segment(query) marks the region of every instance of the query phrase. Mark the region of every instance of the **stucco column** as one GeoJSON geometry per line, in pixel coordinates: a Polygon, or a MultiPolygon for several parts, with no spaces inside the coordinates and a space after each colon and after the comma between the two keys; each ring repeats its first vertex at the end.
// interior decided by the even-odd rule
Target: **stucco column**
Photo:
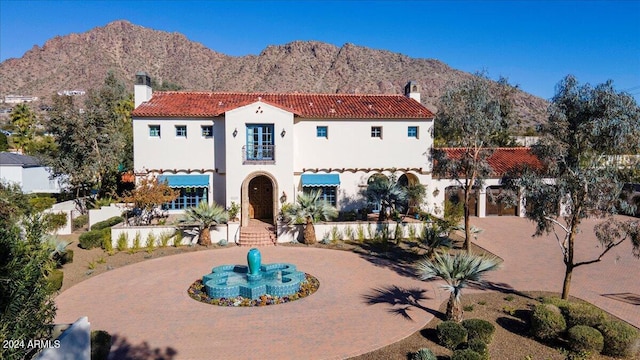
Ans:
{"type": "Polygon", "coordinates": [[[487,196],[486,193],[486,189],[484,186],[478,193],[478,198],[477,202],[478,214],[477,212],[478,217],[482,218],[486,217],[486,200],[487,196]]]}

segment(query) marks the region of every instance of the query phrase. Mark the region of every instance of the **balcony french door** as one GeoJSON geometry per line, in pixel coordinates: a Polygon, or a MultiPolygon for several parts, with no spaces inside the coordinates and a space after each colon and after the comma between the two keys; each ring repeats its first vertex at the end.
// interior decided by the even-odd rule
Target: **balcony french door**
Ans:
{"type": "Polygon", "coordinates": [[[255,161],[274,160],[274,128],[273,124],[248,124],[247,127],[246,154],[246,160],[251,161],[255,161]]]}

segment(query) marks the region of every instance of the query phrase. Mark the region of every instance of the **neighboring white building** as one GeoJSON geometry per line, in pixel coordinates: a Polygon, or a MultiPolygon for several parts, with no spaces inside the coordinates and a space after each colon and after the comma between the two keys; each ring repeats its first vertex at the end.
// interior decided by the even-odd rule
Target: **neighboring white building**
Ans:
{"type": "Polygon", "coordinates": [[[25,194],[34,193],[60,193],[62,190],[59,182],[54,179],[50,179],[50,173],[48,169],[40,164],[40,162],[34,157],[16,153],[0,152],[0,181],[4,182],[17,183],[25,194]]]}
{"type": "Polygon", "coordinates": [[[416,83],[408,83],[404,95],[229,93],[201,92],[152,92],[150,78],[146,73],[137,73],[135,95],[136,108],[133,112],[134,168],[137,176],[158,175],[171,186],[181,190],[181,197],[170,206],[172,210],[183,209],[204,200],[228,207],[234,202],[241,205],[241,224],[246,225],[251,217],[274,222],[282,203],[294,201],[297,193],[307,188],[322,189],[324,197],[342,210],[353,210],[367,205],[361,192],[373,174],[395,175],[408,183],[419,182],[428,186],[431,182],[431,165],[429,156],[433,141],[432,137],[434,114],[419,103],[419,88],[416,83]]]}
{"type": "Polygon", "coordinates": [[[4,103],[9,104],[13,104],[26,103],[36,101],[38,100],[38,97],[34,96],[16,95],[6,95],[4,98],[4,103]]]}

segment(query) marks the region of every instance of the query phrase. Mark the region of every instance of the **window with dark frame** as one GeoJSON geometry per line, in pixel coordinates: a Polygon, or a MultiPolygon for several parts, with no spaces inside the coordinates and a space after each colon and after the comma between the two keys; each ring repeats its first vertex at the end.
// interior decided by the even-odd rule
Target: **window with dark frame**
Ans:
{"type": "Polygon", "coordinates": [[[328,127],[326,126],[317,126],[316,131],[316,136],[320,138],[328,138],[328,127]]]}
{"type": "Polygon", "coordinates": [[[160,137],[160,125],[149,125],[149,136],[152,137],[160,137]]]}
{"type": "Polygon", "coordinates": [[[371,129],[371,137],[374,138],[382,138],[382,127],[380,126],[372,126],[371,129]]]}
{"type": "Polygon", "coordinates": [[[176,132],[176,136],[179,137],[186,137],[187,135],[187,130],[186,125],[177,125],[175,126],[176,132]]]}
{"type": "Polygon", "coordinates": [[[418,138],[418,127],[416,126],[409,126],[408,129],[407,136],[411,138],[418,138]]]}
{"type": "Polygon", "coordinates": [[[210,125],[205,125],[201,126],[201,131],[202,137],[209,138],[213,136],[212,126],[210,125]]]}
{"type": "Polygon", "coordinates": [[[309,193],[314,192],[319,190],[321,191],[320,198],[325,201],[326,201],[333,206],[337,206],[337,196],[336,198],[337,190],[337,186],[324,186],[318,187],[315,186],[311,187],[303,187],[303,193],[309,193]]]}

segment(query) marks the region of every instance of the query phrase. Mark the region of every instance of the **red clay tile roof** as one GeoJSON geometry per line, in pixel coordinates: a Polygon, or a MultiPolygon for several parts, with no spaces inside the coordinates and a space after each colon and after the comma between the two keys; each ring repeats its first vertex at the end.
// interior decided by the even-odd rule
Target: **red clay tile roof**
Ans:
{"type": "Polygon", "coordinates": [[[141,104],[131,113],[135,117],[211,117],[221,115],[227,111],[259,101],[272,105],[293,113],[302,118],[359,118],[366,119],[405,118],[428,119],[433,118],[434,114],[416,101],[401,95],[370,95],[348,94],[307,94],[237,93],[192,92],[154,92],[150,101],[141,104]]]}
{"type": "MultiPolygon", "coordinates": [[[[526,166],[531,168],[540,170],[544,167],[538,157],[534,155],[529,147],[514,147],[512,148],[495,148],[493,153],[488,159],[489,164],[493,170],[493,175],[499,177],[504,175],[510,170],[526,166]]],[[[448,158],[459,158],[464,154],[465,150],[464,148],[441,148],[439,149],[445,151],[448,158]]]]}

